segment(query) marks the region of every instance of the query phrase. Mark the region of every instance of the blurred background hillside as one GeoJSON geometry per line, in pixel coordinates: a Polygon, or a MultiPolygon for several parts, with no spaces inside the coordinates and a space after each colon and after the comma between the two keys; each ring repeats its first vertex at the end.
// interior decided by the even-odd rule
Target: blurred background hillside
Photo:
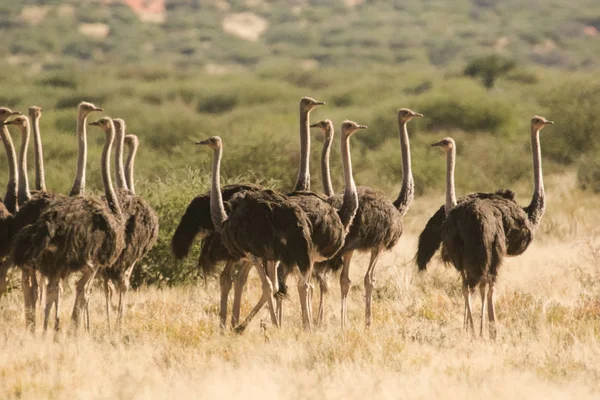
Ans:
{"type": "MultiPolygon", "coordinates": [[[[600,3],[596,0],[407,0],[382,1],[354,0],[313,1],[207,0],[0,0],[1,53],[0,104],[23,111],[35,103],[45,110],[41,121],[49,188],[66,192],[75,173],[75,107],[80,100],[92,101],[105,108],[107,115],[126,119],[130,133],[138,134],[142,144],[136,169],[139,191],[157,207],[161,217],[162,239],[149,264],[171,265],[167,241],[191,196],[207,189],[210,154],[191,145],[194,140],[217,134],[223,137],[225,148],[223,170],[226,179],[259,181],[286,190],[292,188],[298,162],[298,101],[307,94],[328,103],[312,113],[312,121],[330,117],[338,127],[345,117],[370,126],[352,139],[356,182],[380,187],[392,195],[400,187],[401,167],[395,112],[405,106],[425,114],[425,118],[409,124],[417,195],[443,197],[445,162],[428,144],[450,134],[458,141],[457,185],[459,193],[508,187],[516,189],[522,204],[528,200],[532,184],[528,121],[536,113],[557,121],[541,134],[545,176],[569,176],[586,197],[600,191],[600,81],[600,3]]],[[[88,179],[91,190],[100,190],[99,151],[104,136],[89,128],[90,148],[88,179]]],[[[184,280],[191,270],[174,268],[157,271],[147,266],[145,281],[184,280]]],[[[332,161],[335,188],[341,189],[341,164],[336,140],[332,161]]],[[[312,183],[320,190],[318,167],[319,140],[313,141],[312,183]]],[[[0,183],[6,182],[6,168],[0,168],[0,183]]]]}

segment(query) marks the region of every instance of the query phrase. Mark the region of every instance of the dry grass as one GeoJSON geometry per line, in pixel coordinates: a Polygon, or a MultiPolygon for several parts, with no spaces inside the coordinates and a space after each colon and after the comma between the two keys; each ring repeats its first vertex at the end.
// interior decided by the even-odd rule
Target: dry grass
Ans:
{"type": "MultiPolygon", "coordinates": [[[[591,231],[578,230],[578,234],[554,237],[545,232],[521,258],[509,259],[502,269],[498,291],[499,337],[496,342],[470,338],[462,332],[462,298],[456,272],[437,263],[426,274],[418,275],[411,261],[416,243],[416,230],[426,214],[416,209],[409,231],[395,251],[381,259],[374,305],[375,322],[372,331],[364,331],[362,275],[368,259],[358,256],[352,275],[355,285],[351,291],[350,308],[351,327],[343,334],[339,327],[339,291],[336,277],[332,281],[325,327],[310,334],[302,332],[296,294],[292,288],[292,299],[286,302],[284,326],[279,332],[269,325],[264,333],[257,320],[244,335],[220,334],[218,327],[217,282],[167,290],[147,289],[131,294],[124,337],[110,337],[104,327],[102,291],[96,289],[92,301],[92,334],[75,341],[61,334],[58,342],[24,335],[20,293],[16,291],[1,300],[0,357],[0,398],[195,398],[321,398],[459,398],[463,399],[498,398],[598,398],[600,394],[600,244],[591,231]]],[[[248,311],[258,297],[259,285],[254,276],[245,295],[244,312],[248,311]]],[[[68,290],[63,315],[65,327],[74,296],[68,290]]],[[[566,216],[555,214],[552,220],[567,223],[571,211],[565,210],[566,216]]],[[[256,319],[269,320],[265,310],[256,319]]],[[[587,204],[597,204],[598,199],[587,199],[587,204]]],[[[590,230],[596,221],[587,221],[590,230]]],[[[476,314],[480,305],[476,296],[476,314]]],[[[422,201],[433,206],[436,201],[422,201]]]]}

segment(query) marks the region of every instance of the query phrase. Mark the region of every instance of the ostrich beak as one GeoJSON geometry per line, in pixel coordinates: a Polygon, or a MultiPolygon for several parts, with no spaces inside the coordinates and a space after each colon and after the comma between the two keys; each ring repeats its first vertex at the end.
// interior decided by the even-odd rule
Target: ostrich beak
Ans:
{"type": "Polygon", "coordinates": [[[9,114],[12,116],[16,115],[20,115],[23,114],[19,111],[14,111],[9,114]]]}
{"type": "Polygon", "coordinates": [[[416,117],[423,117],[423,114],[419,113],[413,113],[413,115],[411,116],[416,117]]]}
{"type": "Polygon", "coordinates": [[[441,141],[431,144],[432,147],[437,147],[442,145],[442,142],[441,141]]]}
{"type": "Polygon", "coordinates": [[[96,121],[92,122],[89,122],[89,125],[92,126],[100,126],[100,121],[96,121]]]}
{"type": "Polygon", "coordinates": [[[313,104],[318,105],[325,105],[325,102],[319,101],[317,101],[313,104]]]}
{"type": "Polygon", "coordinates": [[[554,121],[546,121],[545,124],[548,125],[553,125],[554,123],[554,121]]]}
{"type": "Polygon", "coordinates": [[[320,127],[320,123],[315,123],[310,125],[311,128],[315,128],[320,127]]]}
{"type": "Polygon", "coordinates": [[[101,112],[105,110],[101,107],[96,107],[95,106],[94,111],[98,111],[101,112]]]}
{"type": "Polygon", "coordinates": [[[209,140],[207,139],[208,140],[203,140],[199,142],[194,143],[197,145],[207,145],[209,144],[209,140]]]}
{"type": "Polygon", "coordinates": [[[359,125],[358,124],[357,129],[366,129],[369,128],[365,125],[359,125]]]}

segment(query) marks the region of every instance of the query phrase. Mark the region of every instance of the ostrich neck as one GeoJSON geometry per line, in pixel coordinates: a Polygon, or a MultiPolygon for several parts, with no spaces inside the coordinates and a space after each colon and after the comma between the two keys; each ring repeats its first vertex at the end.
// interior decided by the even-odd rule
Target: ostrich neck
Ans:
{"type": "Polygon", "coordinates": [[[310,190],[309,154],[310,150],[309,117],[309,112],[303,111],[301,108],[300,113],[300,136],[301,146],[300,163],[296,185],[294,191],[306,191],[310,190]]]}
{"type": "Polygon", "coordinates": [[[124,128],[122,124],[118,124],[115,126],[116,132],[115,138],[116,142],[115,151],[115,162],[116,184],[117,189],[123,189],[128,190],[128,186],[126,181],[124,167],[123,158],[124,136],[124,128]]]}
{"type": "Polygon", "coordinates": [[[70,196],[74,196],[83,195],[85,190],[86,167],[87,155],[87,139],[86,124],[87,116],[80,112],[79,111],[77,122],[78,152],[76,176],[70,192],[70,196]]]}
{"type": "Polygon", "coordinates": [[[110,155],[115,135],[113,126],[106,131],[106,141],[103,150],[101,160],[101,171],[106,200],[110,209],[115,215],[120,216],[122,215],[121,209],[114,189],[110,175],[110,155]]]}
{"type": "Polygon", "coordinates": [[[349,143],[350,137],[342,134],[341,143],[341,150],[345,184],[345,188],[342,206],[338,212],[346,233],[347,233],[350,226],[355,216],[358,206],[358,198],[357,191],[353,177],[350,149],[350,145],[349,143]]]}
{"type": "Polygon", "coordinates": [[[45,174],[43,158],[43,154],[41,138],[40,127],[40,117],[34,113],[31,113],[30,115],[33,126],[33,131],[35,159],[34,158],[36,175],[35,178],[35,189],[39,191],[46,192],[45,174]]]}
{"type": "Polygon", "coordinates": [[[445,213],[447,217],[451,209],[457,205],[456,195],[455,194],[454,173],[455,167],[456,149],[454,145],[451,150],[447,154],[447,163],[446,186],[446,190],[445,213]]]}
{"type": "Polygon", "coordinates": [[[213,156],[212,173],[212,181],[210,202],[211,216],[216,231],[221,233],[223,224],[227,218],[223,202],[220,185],[220,166],[222,154],[222,148],[220,147],[214,150],[213,156]]]}
{"type": "Polygon", "coordinates": [[[326,136],[322,151],[321,160],[321,171],[323,188],[324,194],[328,197],[335,195],[331,180],[330,169],[330,152],[333,139],[331,135],[330,136],[326,136]]]}
{"type": "Polygon", "coordinates": [[[127,186],[132,194],[135,194],[134,179],[134,169],[135,159],[138,147],[137,143],[135,143],[130,146],[126,167],[126,180],[127,186]]]}
{"type": "Polygon", "coordinates": [[[18,179],[17,164],[17,159],[12,139],[8,130],[7,126],[3,126],[0,133],[7,157],[8,163],[9,177],[4,202],[9,212],[13,214],[18,210],[17,199],[17,183],[18,179]]]}
{"type": "Polygon", "coordinates": [[[18,173],[20,178],[18,182],[18,200],[20,204],[23,204],[32,198],[30,193],[27,170],[27,152],[29,144],[30,135],[30,131],[29,124],[26,126],[21,129],[21,145],[19,153],[19,171],[18,173]]]}
{"type": "Polygon", "coordinates": [[[545,210],[545,194],[543,182],[541,154],[541,149],[539,137],[539,130],[532,127],[531,134],[531,142],[533,158],[534,182],[534,190],[531,202],[528,208],[528,216],[535,229],[538,227],[545,210]]]}
{"type": "Polygon", "coordinates": [[[400,141],[402,156],[402,167],[403,173],[401,189],[399,194],[394,203],[395,206],[398,210],[401,216],[404,216],[407,212],[414,196],[414,182],[411,167],[411,162],[409,138],[408,135],[406,122],[399,121],[399,127],[400,141]]]}

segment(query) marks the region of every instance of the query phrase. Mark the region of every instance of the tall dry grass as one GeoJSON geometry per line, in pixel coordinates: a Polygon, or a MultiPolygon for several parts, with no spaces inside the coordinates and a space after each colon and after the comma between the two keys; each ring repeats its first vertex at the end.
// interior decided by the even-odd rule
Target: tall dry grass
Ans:
{"type": "MultiPolygon", "coordinates": [[[[263,310],[245,334],[220,333],[218,326],[218,281],[162,290],[150,287],[130,294],[124,336],[109,335],[105,326],[102,290],[96,289],[92,297],[92,333],[74,340],[61,332],[54,343],[52,334],[42,339],[39,330],[33,338],[24,333],[21,293],[15,290],[0,302],[0,398],[259,398],[359,399],[366,398],[459,398],[464,399],[599,398],[600,392],[600,243],[597,237],[600,216],[593,212],[600,200],[568,189],[572,178],[565,176],[548,181],[549,207],[537,239],[523,256],[507,260],[502,269],[497,291],[499,336],[496,342],[467,336],[462,330],[462,299],[457,273],[436,261],[426,273],[419,274],[412,263],[419,227],[441,202],[441,198],[417,199],[407,218],[407,232],[396,249],[382,258],[378,267],[374,309],[374,327],[369,331],[364,330],[364,307],[362,279],[368,259],[363,255],[356,257],[351,274],[354,284],[349,302],[350,326],[344,333],[339,328],[339,291],[336,277],[332,279],[325,326],[309,334],[301,330],[299,311],[293,281],[290,300],[285,302],[284,326],[280,331],[271,327],[267,313],[263,310]],[[259,320],[266,321],[266,330],[261,329],[259,320]]],[[[248,312],[260,295],[260,284],[254,275],[244,296],[243,312],[248,312]]],[[[73,302],[72,288],[66,288],[61,316],[66,327],[73,302]]],[[[475,314],[479,313],[479,298],[475,295],[475,314]]]]}

